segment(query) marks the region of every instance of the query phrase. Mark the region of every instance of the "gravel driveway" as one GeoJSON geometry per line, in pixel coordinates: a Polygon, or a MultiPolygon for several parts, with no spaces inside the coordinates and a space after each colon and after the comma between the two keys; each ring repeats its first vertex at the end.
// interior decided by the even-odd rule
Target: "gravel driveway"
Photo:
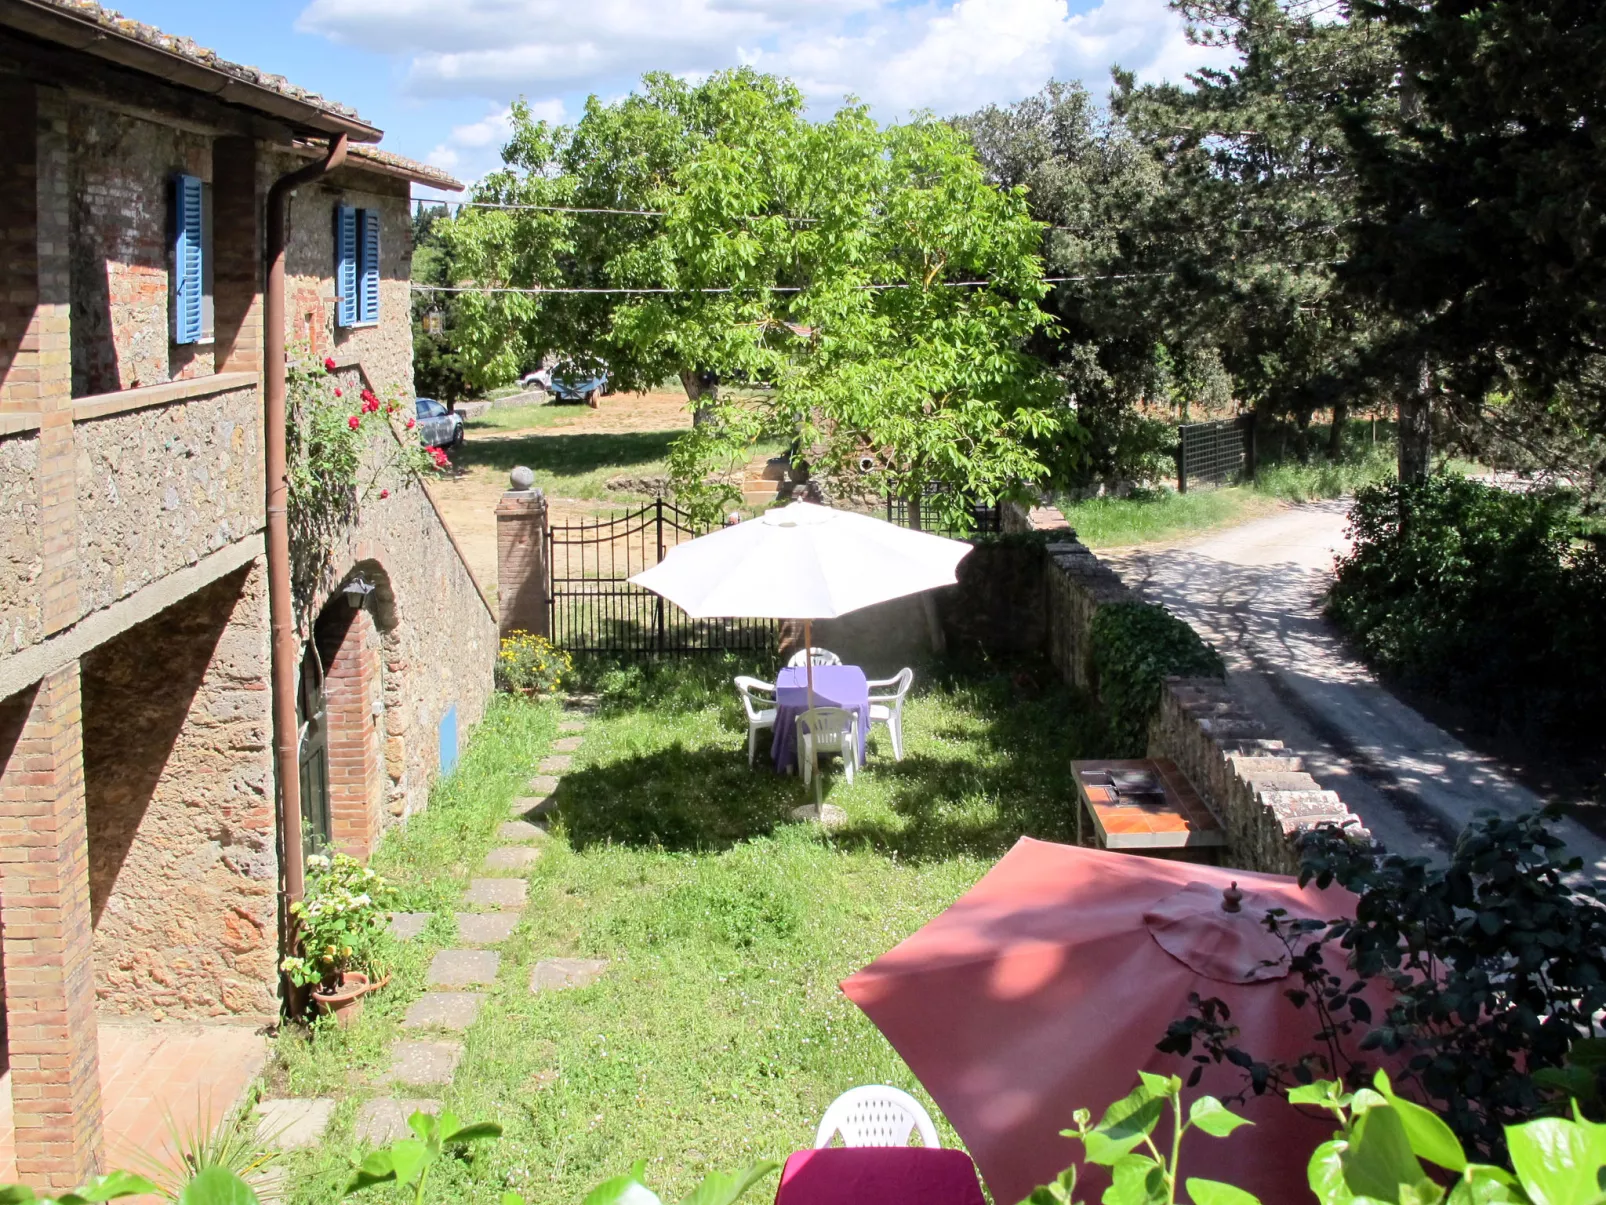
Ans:
{"type": "MultiPolygon", "coordinates": [[[[1512,815],[1540,806],[1542,801],[1495,761],[1472,750],[1393,696],[1348,652],[1320,610],[1336,554],[1347,549],[1345,501],[1303,505],[1176,547],[1099,550],[1099,556],[1120,571],[1129,585],[1183,617],[1223,653],[1232,686],[1279,739],[1306,760],[1307,770],[1325,787],[1336,791],[1391,851],[1444,857],[1456,834],[1476,810],[1491,808],[1512,815]]],[[[1563,821],[1557,832],[1599,875],[1606,875],[1606,843],[1573,821],[1563,821]]]]}

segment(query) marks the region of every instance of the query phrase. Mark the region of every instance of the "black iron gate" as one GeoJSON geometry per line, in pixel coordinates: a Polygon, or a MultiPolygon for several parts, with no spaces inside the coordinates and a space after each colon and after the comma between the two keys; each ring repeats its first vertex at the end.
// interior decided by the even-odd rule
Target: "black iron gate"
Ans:
{"type": "MultiPolygon", "coordinates": [[[[973,535],[1001,532],[1001,510],[995,505],[973,501],[965,504],[973,525],[967,529],[961,529],[939,517],[937,508],[927,503],[922,504],[921,529],[948,538],[965,539],[973,535]]],[[[887,494],[885,520],[902,527],[911,527],[906,499],[887,494]]],[[[945,492],[940,486],[931,486],[924,491],[926,499],[934,499],[945,492]]]]}
{"type": "Polygon", "coordinates": [[[1179,441],[1177,452],[1178,474],[1178,491],[1184,493],[1193,485],[1208,484],[1220,485],[1236,479],[1245,471],[1250,428],[1243,420],[1226,420],[1182,425],[1178,428],[1179,441]]]}
{"type": "Polygon", "coordinates": [[[693,619],[678,607],[627,580],[659,562],[670,549],[709,530],[693,524],[678,507],[661,499],[627,514],[551,525],[546,532],[546,555],[549,577],[549,631],[552,642],[573,652],[690,653],[735,650],[770,651],[778,645],[778,622],[770,619],[736,618],[693,619]]]}

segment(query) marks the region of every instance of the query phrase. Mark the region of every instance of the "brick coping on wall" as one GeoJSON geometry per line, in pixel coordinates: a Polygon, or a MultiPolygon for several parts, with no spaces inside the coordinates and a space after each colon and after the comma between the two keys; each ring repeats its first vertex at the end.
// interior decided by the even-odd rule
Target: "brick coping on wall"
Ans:
{"type": "MultiPolygon", "coordinates": [[[[1299,869],[1298,841],[1303,833],[1327,824],[1341,827],[1357,840],[1371,841],[1371,836],[1335,792],[1323,789],[1305,770],[1302,760],[1283,745],[1222,679],[1172,677],[1164,683],[1159,707],[1150,725],[1147,755],[1175,762],[1227,829],[1229,864],[1245,869],[1295,875],[1299,869]]],[[[1074,531],[1056,508],[1004,505],[1003,530],[1054,532],[1053,542],[1046,546],[1049,655],[1063,676],[1078,686],[1096,690],[1089,640],[1093,617],[1100,606],[1137,599],[1118,574],[1076,539],[1074,531]]]]}
{"type": "Polygon", "coordinates": [[[73,401],[73,418],[75,423],[240,389],[257,387],[260,375],[250,371],[234,371],[172,381],[79,398],[73,401]]]}

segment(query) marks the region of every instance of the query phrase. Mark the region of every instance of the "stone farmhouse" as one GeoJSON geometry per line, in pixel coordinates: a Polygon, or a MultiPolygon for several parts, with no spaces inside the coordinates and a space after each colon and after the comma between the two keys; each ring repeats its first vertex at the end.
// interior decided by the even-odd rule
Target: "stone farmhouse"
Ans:
{"type": "Polygon", "coordinates": [[[0,986],[0,1177],[63,1190],[104,1166],[102,1070],[132,1018],[257,1027],[278,1015],[285,908],[299,891],[304,842],[317,841],[365,857],[384,828],[422,807],[433,777],[451,763],[491,692],[497,623],[420,479],[398,470],[333,538],[314,574],[287,597],[275,584],[274,453],[285,357],[330,361],[345,390],[412,402],[410,186],[461,187],[446,175],[376,149],[381,133],[346,107],[81,0],[0,0],[0,986]]]}

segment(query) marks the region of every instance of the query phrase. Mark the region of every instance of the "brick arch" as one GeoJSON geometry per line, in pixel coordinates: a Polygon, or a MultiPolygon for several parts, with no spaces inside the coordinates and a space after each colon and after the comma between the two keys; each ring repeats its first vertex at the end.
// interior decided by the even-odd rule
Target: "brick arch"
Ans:
{"type": "Polygon", "coordinates": [[[389,575],[374,556],[358,560],[330,589],[311,627],[324,666],[331,838],[336,850],[363,859],[373,852],[385,823],[388,803],[398,795],[405,760],[398,723],[402,718],[402,672],[397,635],[397,607],[389,575]],[[359,579],[375,587],[360,608],[354,608],[344,595],[346,585],[359,579]]]}

